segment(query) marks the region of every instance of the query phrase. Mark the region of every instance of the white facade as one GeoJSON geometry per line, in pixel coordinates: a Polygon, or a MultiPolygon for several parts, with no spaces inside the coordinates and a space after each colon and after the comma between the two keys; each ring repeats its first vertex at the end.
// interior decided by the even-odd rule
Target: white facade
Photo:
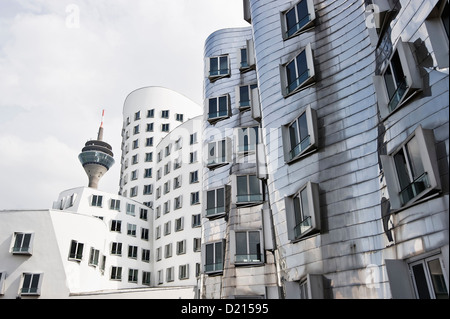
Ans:
{"type": "Polygon", "coordinates": [[[197,286],[197,279],[199,275],[201,256],[200,252],[201,246],[201,230],[202,174],[201,115],[185,122],[174,129],[165,137],[161,141],[155,148],[155,199],[154,203],[153,236],[155,256],[154,269],[158,285],[169,286],[183,286],[188,285],[197,286]]]}

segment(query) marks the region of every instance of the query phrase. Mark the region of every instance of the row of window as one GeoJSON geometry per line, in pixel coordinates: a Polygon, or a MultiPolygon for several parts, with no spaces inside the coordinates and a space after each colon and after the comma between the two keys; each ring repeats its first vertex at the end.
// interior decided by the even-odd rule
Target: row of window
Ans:
{"type": "MultiPolygon", "coordinates": [[[[183,265],[179,265],[178,268],[178,279],[180,280],[189,279],[189,264],[185,264],[183,265]]],[[[172,282],[174,281],[175,271],[175,267],[171,266],[173,267],[166,268],[165,273],[166,273],[165,280],[167,283],[172,282]]],[[[160,269],[162,270],[158,270],[157,275],[157,284],[159,285],[164,283],[164,270],[160,269]]],[[[200,274],[200,264],[196,262],[195,275],[197,278],[200,274]]]]}
{"type": "MultiPolygon", "coordinates": [[[[176,253],[177,255],[181,255],[186,254],[187,250],[186,240],[181,240],[176,243],[176,253]]],[[[200,252],[201,250],[201,238],[193,238],[193,252],[200,252]]],[[[164,246],[164,258],[168,258],[172,257],[172,243],[169,243],[164,246]]],[[[158,247],[156,250],[156,261],[158,261],[162,260],[162,247],[158,247]]]]}
{"type": "MultiPolygon", "coordinates": [[[[164,119],[169,119],[170,110],[162,110],[160,114],[160,117],[164,119]]],[[[155,110],[153,109],[149,109],[151,110],[147,110],[146,117],[149,118],[154,118],[155,116],[155,110]]],[[[176,113],[175,115],[175,119],[178,121],[183,122],[184,115],[179,113],[176,113]]],[[[137,111],[134,115],[134,121],[137,121],[141,119],[141,111],[137,111]]],[[[131,118],[127,117],[127,125],[130,124],[130,119],[131,118]]]]}
{"type": "MultiPolygon", "coordinates": [[[[184,218],[183,216],[174,220],[174,231],[176,232],[183,231],[184,229],[184,218]]],[[[191,227],[194,228],[199,227],[201,226],[200,219],[200,214],[194,214],[196,215],[192,215],[191,222],[191,227]]],[[[170,235],[172,230],[172,221],[167,221],[164,225],[163,227],[164,231],[164,236],[170,235]]],[[[161,225],[160,225],[156,227],[155,239],[156,238],[157,239],[161,238],[161,225]]]]}

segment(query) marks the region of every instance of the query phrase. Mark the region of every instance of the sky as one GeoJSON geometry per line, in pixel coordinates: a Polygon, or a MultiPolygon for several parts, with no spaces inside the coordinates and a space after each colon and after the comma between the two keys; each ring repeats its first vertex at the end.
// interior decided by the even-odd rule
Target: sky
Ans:
{"type": "Polygon", "coordinates": [[[242,0],[12,0],[0,0],[0,209],[49,209],[63,190],[88,185],[87,177],[78,159],[78,155],[87,140],[96,138],[104,108],[104,140],[112,145],[116,163],[100,181],[98,189],[117,194],[119,187],[122,117],[123,103],[127,95],[136,89],[148,86],[161,86],[179,92],[202,106],[203,95],[203,53],[205,40],[214,31],[225,28],[250,26],[243,19],[242,0]]]}

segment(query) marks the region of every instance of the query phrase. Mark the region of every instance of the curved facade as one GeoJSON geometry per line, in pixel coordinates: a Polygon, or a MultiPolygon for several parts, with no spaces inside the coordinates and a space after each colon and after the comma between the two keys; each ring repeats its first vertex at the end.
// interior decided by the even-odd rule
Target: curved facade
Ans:
{"type": "MultiPolygon", "coordinates": [[[[443,98],[448,95],[448,1],[416,1],[405,4],[401,1],[340,1],[334,2],[305,0],[295,1],[245,0],[243,17],[252,24],[250,28],[220,30],[209,36],[205,46],[205,103],[204,148],[222,132],[228,130],[222,137],[231,137],[231,156],[218,162],[224,165],[205,165],[204,186],[207,190],[229,185],[230,207],[223,216],[205,223],[204,242],[224,241],[224,268],[220,277],[206,276],[205,297],[255,295],[254,285],[240,291],[239,282],[263,283],[258,271],[248,275],[230,260],[238,258],[234,247],[239,231],[247,230],[247,246],[254,219],[245,214],[238,200],[246,180],[236,178],[242,174],[254,174],[263,185],[262,226],[266,246],[273,230],[274,245],[265,255],[273,256],[277,267],[275,285],[280,288],[280,298],[448,298],[448,101],[443,98]],[[249,130],[232,134],[238,127],[257,127],[258,133],[253,140],[249,130]],[[251,144],[255,144],[255,161],[250,160],[252,153],[251,144]],[[241,104],[243,94],[250,104],[241,104]],[[265,229],[266,220],[274,227],[265,229]]],[[[247,178],[247,189],[256,186],[247,178]]],[[[258,202],[253,196],[251,207],[258,202]]]]}
{"type": "Polygon", "coordinates": [[[188,286],[197,287],[197,278],[199,274],[201,258],[201,223],[202,181],[201,176],[202,172],[201,125],[201,116],[197,116],[185,122],[174,129],[162,139],[155,149],[156,158],[155,173],[155,187],[154,218],[153,222],[154,236],[153,240],[155,253],[154,270],[158,285],[169,286],[188,286]]]}
{"type": "Polygon", "coordinates": [[[150,206],[154,200],[152,195],[147,192],[144,193],[144,188],[154,186],[154,164],[156,160],[155,147],[173,129],[185,121],[201,114],[201,109],[198,105],[179,93],[162,87],[144,87],[131,92],[125,100],[123,111],[122,147],[120,188],[119,193],[127,197],[131,197],[150,206]]]}

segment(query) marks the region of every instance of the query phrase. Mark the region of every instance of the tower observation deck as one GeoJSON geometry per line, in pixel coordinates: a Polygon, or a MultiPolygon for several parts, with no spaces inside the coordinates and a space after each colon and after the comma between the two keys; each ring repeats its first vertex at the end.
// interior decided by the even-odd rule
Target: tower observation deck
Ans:
{"type": "Polygon", "coordinates": [[[78,157],[89,179],[88,187],[97,189],[100,178],[104,175],[115,162],[113,156],[112,147],[107,143],[103,141],[103,123],[104,109],[102,115],[102,121],[99,129],[98,136],[96,140],[91,140],[86,143],[78,157]]]}

